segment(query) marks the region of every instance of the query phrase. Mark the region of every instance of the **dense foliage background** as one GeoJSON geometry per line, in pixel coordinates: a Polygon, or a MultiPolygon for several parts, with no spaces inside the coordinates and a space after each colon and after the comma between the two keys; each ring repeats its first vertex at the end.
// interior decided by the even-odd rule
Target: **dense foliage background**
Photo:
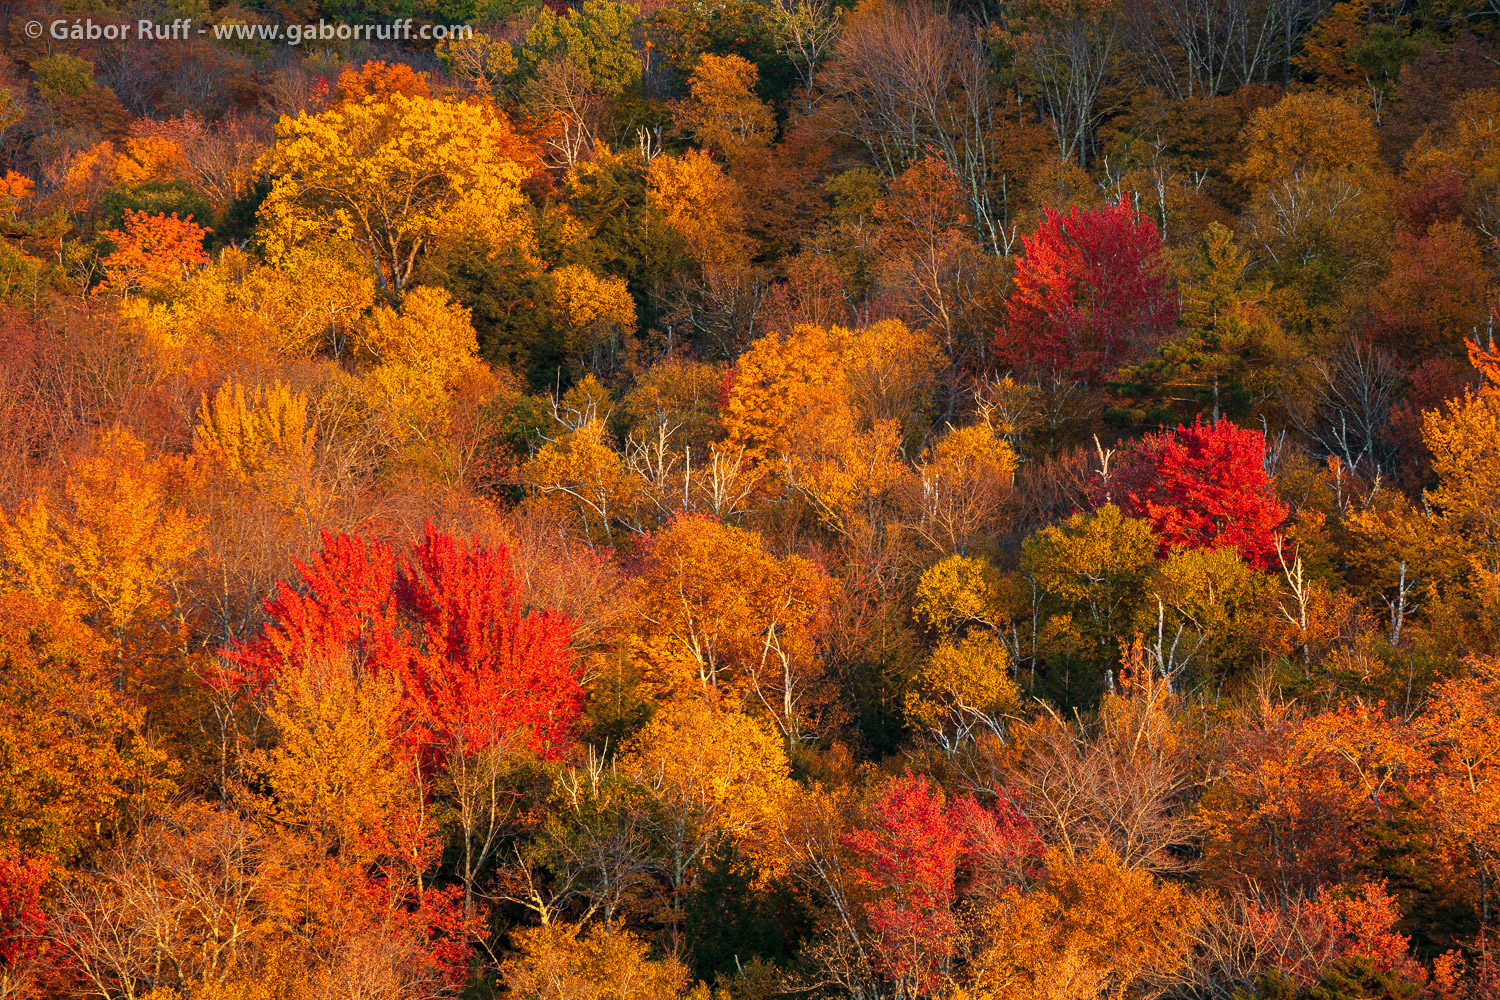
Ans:
{"type": "Polygon", "coordinates": [[[1492,0],[751,0],[345,2],[30,5],[0,6],[0,872],[0,998],[738,1000],[804,996],[896,1000],[1494,1000],[1500,985],[1489,947],[1500,875],[1500,356],[1492,339],[1500,255],[1500,9],[1492,0]],[[270,42],[255,26],[403,20],[475,28],[444,42],[270,42]],[[155,41],[30,37],[29,21],[131,25],[142,19],[246,28],[155,41]]]}

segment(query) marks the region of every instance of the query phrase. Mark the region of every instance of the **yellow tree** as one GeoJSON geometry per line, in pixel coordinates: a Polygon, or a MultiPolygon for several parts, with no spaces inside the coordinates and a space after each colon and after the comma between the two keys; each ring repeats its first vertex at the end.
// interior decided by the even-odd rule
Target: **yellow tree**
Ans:
{"type": "Polygon", "coordinates": [[[281,481],[303,479],[312,468],[317,422],[308,418],[308,396],[277,380],[269,386],[256,386],[247,393],[243,384],[225,382],[211,399],[205,394],[200,399],[199,420],[194,433],[194,453],[201,460],[212,464],[216,471],[243,479],[274,478],[281,481]]]}
{"type": "Polygon", "coordinates": [[[611,395],[591,374],[558,399],[553,400],[553,419],[557,431],[522,467],[520,480],[543,497],[572,506],[590,539],[608,540],[620,524],[635,525],[643,482],[628,469],[620,453],[613,447],[606,425],[610,417],[611,395]]]}
{"type": "Polygon", "coordinates": [[[517,950],[502,963],[499,976],[515,1000],[677,1000],[689,981],[688,971],[676,958],[650,959],[648,945],[626,929],[609,929],[597,923],[585,928],[582,924],[558,923],[519,930],[512,935],[517,950]]]}
{"type": "Polygon", "coordinates": [[[899,444],[911,441],[929,413],[934,391],[934,379],[942,364],[940,348],[928,333],[911,330],[898,321],[884,321],[858,331],[835,327],[798,326],[788,337],[769,336],[753,342],[738,360],[724,411],[724,424],[732,445],[745,447],[747,457],[759,462],[779,460],[808,445],[832,440],[838,425],[853,431],[871,431],[884,422],[894,422],[899,444]]]}
{"type": "Polygon", "coordinates": [[[375,280],[351,247],[324,242],[292,249],[274,268],[257,263],[246,253],[227,247],[215,261],[172,289],[170,301],[158,302],[135,296],[121,304],[122,315],[157,347],[170,353],[186,348],[226,348],[251,354],[271,352],[304,358],[322,349],[339,356],[347,351],[351,323],[368,311],[376,296],[375,280]]]}
{"type": "Polygon", "coordinates": [[[0,841],[66,863],[90,846],[116,833],[129,803],[138,811],[158,805],[174,790],[166,776],[164,754],[139,735],[145,711],[124,704],[111,688],[109,644],[58,606],[28,593],[0,594],[0,841]]]}
{"type": "Polygon", "coordinates": [[[269,794],[262,806],[271,820],[305,838],[314,852],[334,850],[349,859],[365,850],[386,845],[370,842],[371,835],[384,835],[397,825],[393,819],[411,803],[407,769],[396,736],[399,720],[401,692],[394,676],[362,673],[347,662],[314,662],[279,677],[264,713],[275,743],[251,754],[245,763],[269,794]]]}
{"type": "Polygon", "coordinates": [[[916,528],[929,543],[940,551],[963,554],[978,540],[991,535],[1009,493],[1017,461],[1012,447],[985,422],[966,427],[949,429],[932,447],[928,461],[920,469],[919,517],[916,528]]]}
{"type": "Polygon", "coordinates": [[[1019,707],[1019,693],[1012,675],[1016,661],[1003,633],[1011,618],[1006,584],[993,566],[982,558],[952,555],[929,567],[919,580],[912,615],[935,637],[936,645],[906,696],[906,715],[925,729],[942,747],[950,750],[974,736],[1004,736],[1004,717],[1019,707]]]}
{"type": "Polygon", "coordinates": [[[766,147],[774,136],[775,120],[771,110],[754,92],[759,72],[754,64],[737,55],[720,56],[704,52],[689,80],[690,99],[678,108],[676,115],[678,124],[692,134],[699,144],[716,152],[732,165],[749,151],[766,147]]]}
{"type": "Polygon", "coordinates": [[[652,833],[666,861],[668,886],[677,902],[699,868],[726,839],[745,840],[767,826],[795,786],[782,739],[755,719],[737,711],[717,709],[701,698],[689,697],[663,707],[624,749],[619,766],[651,790],[659,806],[652,833]]]}
{"type": "Polygon", "coordinates": [[[750,244],[743,234],[743,195],[738,185],[726,175],[707,153],[700,150],[690,150],[680,157],[663,155],[653,158],[647,171],[648,203],[686,243],[695,261],[704,269],[731,269],[748,265],[750,244]]]}
{"type": "Polygon", "coordinates": [[[546,280],[550,308],[555,324],[564,331],[563,347],[567,354],[577,359],[581,368],[600,372],[608,359],[610,368],[623,338],[635,329],[637,310],[622,278],[599,275],[582,265],[564,265],[550,272],[546,280]]]}
{"type": "Polygon", "coordinates": [[[1488,386],[1477,393],[1467,391],[1462,401],[1451,401],[1443,410],[1424,413],[1423,440],[1432,455],[1433,472],[1439,477],[1439,485],[1425,494],[1428,502],[1452,530],[1463,535],[1484,553],[1489,571],[1500,571],[1500,387],[1488,386]]]}
{"type": "Polygon", "coordinates": [[[639,654],[654,688],[662,694],[721,694],[768,713],[790,739],[799,729],[821,667],[815,632],[831,583],[821,569],[802,557],[771,555],[758,534],[718,523],[704,517],[682,517],[652,539],[638,584],[639,612],[643,620],[638,639],[639,654]]]}
{"type": "Polygon", "coordinates": [[[1378,155],[1379,144],[1371,120],[1363,110],[1334,95],[1316,91],[1289,94],[1273,106],[1260,109],[1253,114],[1240,141],[1247,155],[1235,171],[1240,179],[1256,187],[1265,187],[1303,173],[1319,170],[1349,176],[1357,182],[1370,183],[1385,172],[1378,155]]]}
{"type": "Polygon", "coordinates": [[[477,340],[469,310],[453,302],[445,290],[421,285],[410,289],[401,302],[400,312],[382,305],[371,312],[356,338],[362,351],[377,362],[362,379],[374,419],[393,447],[399,449],[414,445],[431,450],[439,445],[448,426],[452,396],[466,381],[482,377],[485,370],[477,355],[477,340]]]}
{"type": "Polygon", "coordinates": [[[1073,860],[1058,852],[1048,853],[1039,873],[1039,885],[1031,891],[1010,890],[988,908],[978,924],[980,944],[972,960],[972,995],[1005,1000],[1083,1000],[1130,995],[1146,983],[1170,976],[1185,965],[1190,947],[1194,908],[1184,890],[1158,880],[1147,872],[1126,868],[1114,854],[1104,851],[1073,860]]]}
{"type": "Polygon", "coordinates": [[[530,228],[521,211],[525,198],[518,186],[530,171],[520,165],[521,145],[506,122],[488,104],[460,104],[394,93],[386,100],[349,103],[313,116],[284,117],[277,126],[277,141],[261,162],[274,179],[272,189],[261,209],[265,247],[273,260],[284,258],[295,247],[320,238],[350,243],[367,262],[394,305],[405,288],[421,253],[430,241],[478,231],[493,244],[530,243],[530,228]]]}
{"type": "Polygon", "coordinates": [[[775,461],[792,450],[797,441],[799,419],[805,413],[826,414],[826,409],[837,404],[844,390],[845,369],[842,360],[842,341],[849,337],[848,330],[798,326],[793,335],[784,339],[774,336],[755,341],[739,358],[722,417],[732,446],[743,448],[747,458],[753,462],[775,461]]]}
{"type": "Polygon", "coordinates": [[[3,553],[10,584],[59,603],[71,614],[90,623],[113,640],[122,685],[127,682],[127,665],[141,666],[147,657],[166,653],[183,629],[175,591],[185,564],[197,549],[199,522],[169,500],[169,485],[179,477],[178,463],[169,458],[149,459],[144,444],[123,428],[107,431],[93,455],[76,463],[60,498],[41,497],[3,527],[3,553]]]}

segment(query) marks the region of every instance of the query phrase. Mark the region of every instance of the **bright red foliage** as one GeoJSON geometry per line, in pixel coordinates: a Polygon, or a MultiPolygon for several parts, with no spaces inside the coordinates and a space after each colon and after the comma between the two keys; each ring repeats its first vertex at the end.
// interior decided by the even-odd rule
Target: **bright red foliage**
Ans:
{"type": "Polygon", "coordinates": [[[28,858],[0,844],[0,985],[13,972],[21,969],[39,955],[44,946],[47,918],[41,904],[41,891],[50,874],[50,866],[44,859],[28,858]]]}
{"type": "Polygon", "coordinates": [[[248,646],[235,646],[222,653],[226,664],[214,679],[216,686],[253,695],[267,688],[284,669],[347,657],[358,670],[407,670],[415,652],[407,636],[401,632],[394,592],[395,560],[389,547],[378,542],[370,545],[356,535],[323,533],[322,549],[310,564],[296,563],[305,592],[299,592],[283,580],[276,583],[277,595],[266,602],[268,620],[260,636],[248,646]]]}
{"type": "Polygon", "coordinates": [[[522,613],[520,595],[507,550],[466,546],[429,525],[414,557],[403,558],[397,593],[403,609],[418,621],[424,655],[412,660],[414,670],[403,679],[418,722],[438,745],[482,752],[515,732],[525,732],[534,753],[550,757],[568,740],[581,709],[582,693],[569,644],[573,627],[566,616],[549,610],[522,613]]]}
{"type": "Polygon", "coordinates": [[[1426,979],[1422,966],[1409,955],[1409,939],[1395,930],[1401,916],[1399,905],[1382,882],[1362,886],[1357,893],[1341,892],[1337,894],[1321,886],[1314,897],[1295,900],[1279,907],[1260,906],[1249,911],[1247,929],[1260,943],[1262,950],[1271,955],[1274,966],[1304,990],[1316,982],[1331,965],[1343,958],[1366,958],[1377,967],[1419,984],[1426,979]]]}
{"type": "Polygon", "coordinates": [[[1023,239],[1024,255],[1017,259],[1013,291],[1008,302],[1008,321],[993,346],[1000,362],[1018,370],[1081,379],[1098,385],[1122,364],[1150,348],[1174,323],[1179,308],[1165,267],[1163,239],[1157,228],[1124,202],[1101,209],[1081,211],[1075,207],[1066,217],[1048,207],[1036,233],[1023,239]]]}
{"type": "Polygon", "coordinates": [[[1107,494],[1125,513],[1148,520],[1162,542],[1163,552],[1176,545],[1198,548],[1235,547],[1250,566],[1264,569],[1275,553],[1275,530],[1287,518],[1287,508],[1276,498],[1271,480],[1264,468],[1264,436],[1259,432],[1239,427],[1227,419],[1204,426],[1199,418],[1192,427],[1179,426],[1177,431],[1149,435],[1140,441],[1107,486],[1107,494]]]}
{"type": "Polygon", "coordinates": [[[963,838],[944,808],[942,793],[930,787],[925,777],[914,777],[909,773],[889,783],[872,805],[873,828],[850,832],[846,842],[862,861],[855,877],[880,896],[866,905],[866,913],[877,943],[876,959],[884,974],[908,985],[910,994],[926,993],[941,979],[951,958],[956,928],[952,907],[955,899],[955,876],[963,838]]]}
{"type": "Polygon", "coordinates": [[[424,538],[413,554],[402,557],[399,577],[391,548],[350,535],[323,536],[323,549],[309,565],[298,563],[304,593],[278,581],[277,596],[266,603],[268,622],[256,641],[224,651],[225,664],[212,680],[219,688],[253,695],[268,688],[285,669],[346,657],[361,671],[394,671],[402,681],[407,721],[414,724],[412,739],[440,753],[482,751],[513,734],[521,734],[534,753],[552,757],[570,737],[582,707],[582,689],[569,647],[573,627],[566,616],[547,610],[524,613],[507,550],[466,546],[427,525],[424,538]]]}
{"type": "Polygon", "coordinates": [[[851,831],[845,842],[860,860],[855,879],[878,895],[864,907],[875,939],[875,963],[882,974],[903,985],[910,996],[927,993],[940,983],[950,964],[958,929],[953,909],[962,875],[970,891],[981,896],[998,892],[1003,884],[1016,878],[1038,852],[1039,842],[1026,820],[1005,801],[992,812],[966,796],[945,804],[942,791],[909,772],[887,784],[871,805],[872,827],[851,831]]]}

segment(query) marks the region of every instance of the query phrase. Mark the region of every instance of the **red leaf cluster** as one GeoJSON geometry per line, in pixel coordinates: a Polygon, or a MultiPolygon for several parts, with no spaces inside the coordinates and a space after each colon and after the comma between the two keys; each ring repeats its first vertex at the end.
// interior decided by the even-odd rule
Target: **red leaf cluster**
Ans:
{"type": "Polygon", "coordinates": [[[1126,514],[1147,520],[1162,542],[1163,553],[1174,545],[1195,548],[1235,547],[1252,567],[1265,568],[1275,554],[1276,530],[1288,516],[1287,507],[1278,500],[1264,466],[1264,437],[1260,432],[1242,428],[1227,420],[1204,425],[1199,417],[1192,427],[1181,426],[1175,431],[1149,435],[1138,443],[1109,483],[1101,485],[1126,514]]]}
{"type": "Polygon", "coordinates": [[[1065,216],[1048,207],[1035,234],[1023,239],[1024,255],[1017,260],[1012,293],[1008,301],[1008,321],[993,345],[1000,361],[1016,370],[1100,383],[1125,362],[1141,354],[1173,327],[1179,308],[1165,267],[1163,239],[1158,229],[1124,202],[1106,208],[1082,211],[1075,207],[1065,216]]]}
{"type": "Polygon", "coordinates": [[[945,804],[942,792],[909,771],[888,783],[871,805],[870,826],[849,832],[844,842],[860,862],[854,873],[858,883],[877,894],[864,908],[875,938],[875,964],[884,975],[907,986],[910,994],[919,995],[940,982],[952,957],[958,930],[954,912],[961,873],[972,873],[975,886],[994,892],[997,881],[1017,872],[1040,846],[1030,825],[1006,803],[992,813],[967,796],[945,804]]]}
{"type": "Polygon", "coordinates": [[[50,875],[50,865],[43,859],[27,857],[0,844],[0,982],[5,974],[23,967],[40,954],[45,945],[47,918],[41,902],[41,890],[50,875]]]}
{"type": "Polygon", "coordinates": [[[507,548],[462,543],[429,525],[414,552],[397,559],[390,547],[347,534],[324,535],[322,551],[308,564],[298,563],[302,591],[279,580],[276,596],[266,602],[268,622],[256,640],[224,651],[224,665],[211,680],[220,688],[254,695],[268,688],[285,669],[342,659],[359,671],[393,672],[402,680],[411,740],[438,753],[482,751],[518,734],[538,756],[553,757],[570,738],[582,707],[582,691],[569,642],[573,627],[566,616],[550,610],[525,612],[507,548]]]}

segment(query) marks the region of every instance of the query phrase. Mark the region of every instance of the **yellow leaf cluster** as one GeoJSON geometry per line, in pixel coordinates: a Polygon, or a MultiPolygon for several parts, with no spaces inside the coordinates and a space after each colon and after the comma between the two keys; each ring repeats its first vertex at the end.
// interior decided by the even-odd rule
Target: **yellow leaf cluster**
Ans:
{"type": "Polygon", "coordinates": [[[808,560],[796,556],[776,557],[768,552],[759,534],[698,517],[679,519],[655,538],[650,563],[638,580],[638,607],[642,620],[638,653],[650,683],[659,693],[710,692],[735,696],[747,704],[770,705],[779,716],[807,678],[820,667],[813,629],[831,584],[825,574],[808,560]]]}
{"type": "MultiPolygon", "coordinates": [[[[114,160],[115,182],[127,186],[133,186],[156,180],[168,180],[187,177],[188,169],[183,148],[180,144],[161,137],[145,136],[127,140],[124,152],[114,160]]],[[[208,220],[197,220],[205,224],[208,220]]]]}
{"type": "Polygon", "coordinates": [[[378,362],[362,379],[377,421],[395,445],[432,439],[446,424],[452,393],[468,378],[476,376],[482,367],[477,355],[477,340],[468,309],[454,303],[445,290],[421,285],[407,292],[399,312],[381,304],[370,314],[358,332],[359,347],[378,362]]]}
{"type": "Polygon", "coordinates": [[[752,150],[766,147],[774,136],[775,120],[771,110],[754,92],[759,72],[754,64],[737,55],[720,56],[704,52],[689,80],[688,87],[691,98],[677,113],[678,122],[695,136],[698,143],[717,152],[732,164],[752,150]]]}
{"type": "Polygon", "coordinates": [[[739,187],[705,151],[694,149],[679,157],[665,155],[654,157],[647,171],[648,203],[686,243],[694,259],[705,269],[723,269],[745,266],[749,259],[749,244],[743,234],[743,195],[739,187]]]}
{"type": "Polygon", "coordinates": [[[1467,391],[1462,401],[1453,401],[1443,410],[1424,413],[1423,439],[1432,456],[1433,471],[1439,477],[1439,485],[1426,493],[1427,502],[1439,511],[1448,524],[1484,550],[1492,563],[1500,556],[1500,390],[1489,386],[1477,393],[1467,391]]]}
{"type": "Polygon", "coordinates": [[[716,709],[701,698],[686,698],[663,707],[624,749],[619,767],[651,786],[657,795],[708,819],[717,829],[735,836],[746,837],[768,820],[795,786],[790,775],[790,765],[781,739],[753,718],[740,712],[716,709]]]}
{"type": "Polygon", "coordinates": [[[248,394],[242,384],[224,383],[210,400],[206,394],[201,398],[199,420],[194,432],[194,451],[201,459],[240,478],[250,478],[262,472],[277,476],[289,473],[305,473],[312,464],[317,424],[309,420],[307,396],[278,381],[268,387],[256,386],[248,394]]]}
{"type": "Polygon", "coordinates": [[[627,289],[627,283],[621,278],[599,275],[583,265],[564,265],[550,272],[547,281],[551,312],[555,323],[565,331],[564,348],[569,354],[584,359],[592,358],[596,368],[601,350],[617,343],[622,334],[634,330],[636,323],[635,304],[627,289]]]}
{"type": "Polygon", "coordinates": [[[1055,851],[1045,858],[1042,886],[1035,891],[1010,893],[987,914],[981,926],[981,947],[973,960],[971,997],[992,1000],[1093,1000],[1102,996],[1119,997],[1146,972],[1170,973],[1185,963],[1195,920],[1190,898],[1177,886],[1161,882],[1146,872],[1129,869],[1107,851],[1074,861],[1055,851]]]}
{"type": "Polygon", "coordinates": [[[530,241],[530,226],[523,210],[527,201],[518,186],[529,172],[514,159],[517,142],[507,123],[487,104],[450,102],[394,93],[387,100],[349,103],[313,116],[284,117],[277,127],[277,142],[261,162],[274,178],[272,189],[261,209],[265,249],[273,262],[283,260],[297,247],[322,238],[349,243],[366,259],[388,297],[404,290],[420,254],[431,241],[476,233],[497,245],[530,241]]]}
{"type": "Polygon", "coordinates": [[[674,958],[649,959],[649,946],[623,927],[611,930],[596,922],[585,930],[583,924],[553,923],[542,927],[520,929],[512,935],[516,951],[501,964],[500,977],[515,1000],[676,1000],[689,980],[687,969],[674,958]]]}
{"type": "Polygon", "coordinates": [[[909,719],[928,730],[948,738],[956,738],[979,726],[997,730],[1003,717],[1019,709],[1020,694],[1010,675],[1012,658],[1002,639],[995,632],[977,631],[957,641],[945,641],[936,648],[921,669],[914,688],[906,694],[906,712],[909,719]]]}
{"type": "Polygon", "coordinates": [[[356,849],[362,833],[381,828],[402,808],[411,793],[398,762],[399,749],[392,736],[400,710],[399,680],[392,674],[360,673],[347,662],[315,662],[290,670],[279,678],[264,713],[275,734],[275,745],[255,753],[249,763],[270,794],[266,807],[276,822],[306,835],[315,845],[338,846],[341,857],[356,849]]]}
{"type": "Polygon", "coordinates": [[[1247,156],[1237,168],[1238,177],[1254,186],[1261,188],[1301,173],[1321,170],[1345,175],[1356,181],[1371,182],[1384,172],[1378,154],[1379,144],[1372,121],[1363,110],[1334,95],[1318,91],[1289,94],[1275,105],[1254,112],[1240,140],[1247,156]]]}
{"type": "Polygon", "coordinates": [[[14,520],[2,524],[0,538],[10,586],[62,604],[71,615],[88,621],[117,640],[122,654],[128,638],[149,625],[156,632],[176,633],[172,612],[172,589],[187,559],[197,550],[199,523],[168,499],[168,485],[177,476],[175,464],[166,459],[148,459],[143,443],[119,427],[105,434],[95,454],[75,463],[60,500],[38,499],[14,520]]]}
{"type": "Polygon", "coordinates": [[[372,307],[376,285],[365,263],[325,245],[294,248],[285,255],[279,267],[268,267],[231,248],[224,251],[216,262],[198,271],[177,289],[169,302],[155,302],[136,297],[123,301],[123,317],[169,358],[191,348],[306,357],[323,347],[339,352],[350,324],[372,307]]]}

